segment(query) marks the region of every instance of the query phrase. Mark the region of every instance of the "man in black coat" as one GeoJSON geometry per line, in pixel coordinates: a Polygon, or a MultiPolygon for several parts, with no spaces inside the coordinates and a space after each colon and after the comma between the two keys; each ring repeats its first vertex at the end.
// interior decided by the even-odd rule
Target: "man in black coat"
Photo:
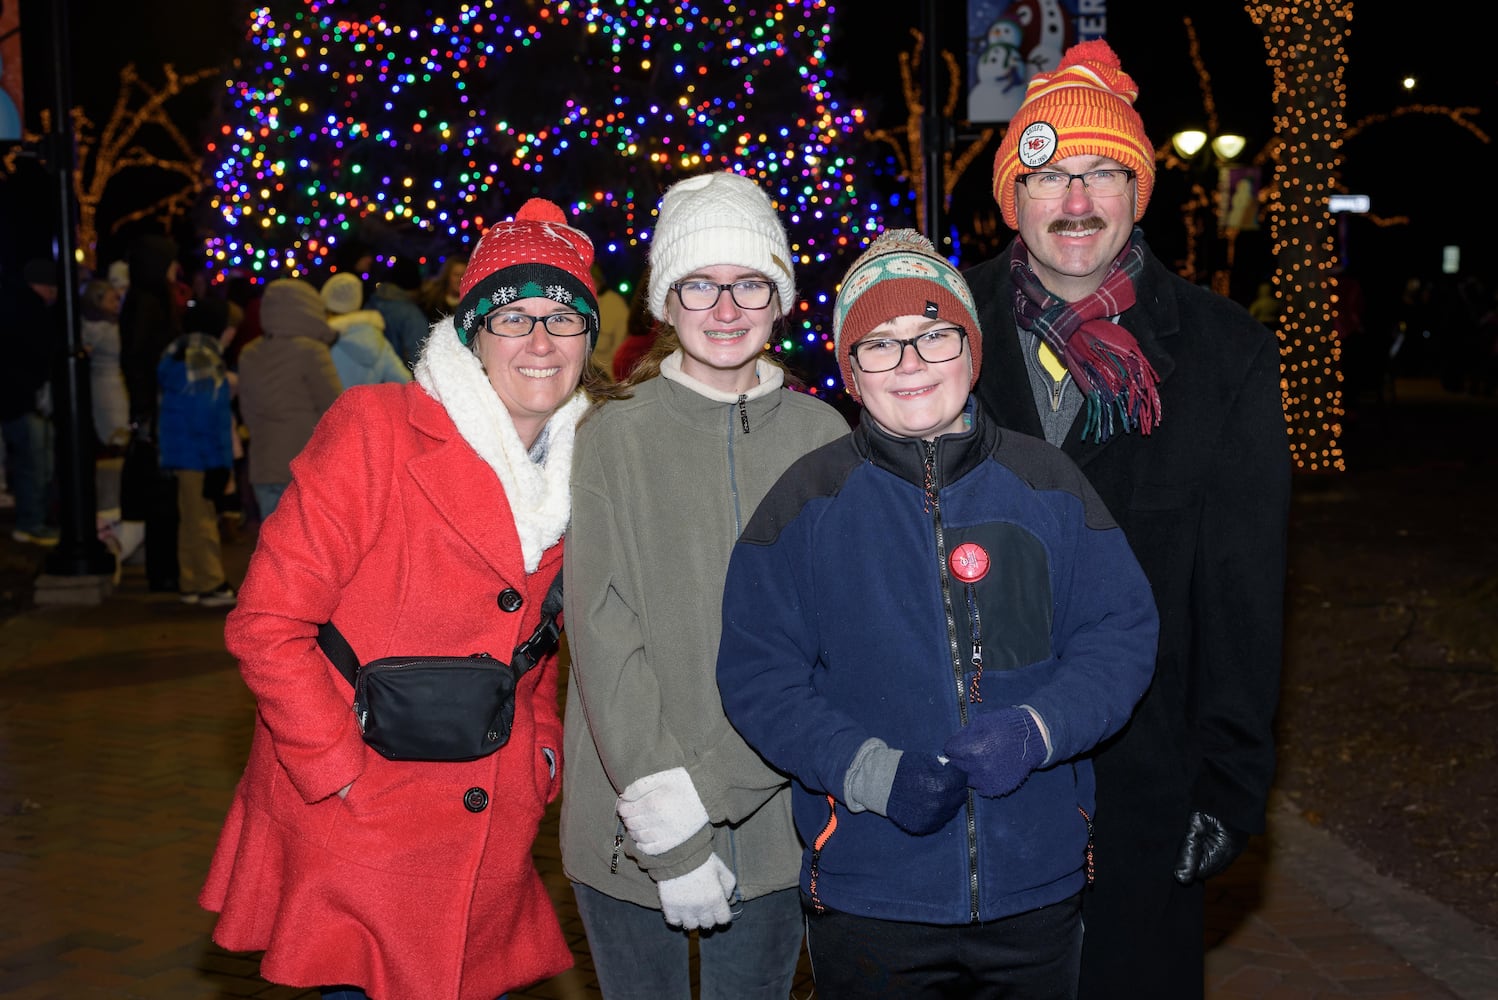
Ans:
{"type": "Polygon", "coordinates": [[[1154,186],[1154,153],[1133,103],[1138,91],[1104,41],[1088,41],[1069,49],[1057,70],[1034,77],[996,155],[994,193],[1005,222],[1019,234],[1000,255],[965,272],[978,304],[985,360],[976,395],[1002,425],[1046,438],[1074,457],[1122,527],[1153,588],[1161,622],[1155,679],[1126,728],[1096,752],[1095,883],[1085,894],[1081,998],[1200,998],[1203,994],[1203,880],[1224,870],[1263,826],[1274,766],[1273,723],[1279,692],[1290,467],[1277,340],[1238,305],[1178,278],[1149,252],[1138,223],[1154,186]]]}

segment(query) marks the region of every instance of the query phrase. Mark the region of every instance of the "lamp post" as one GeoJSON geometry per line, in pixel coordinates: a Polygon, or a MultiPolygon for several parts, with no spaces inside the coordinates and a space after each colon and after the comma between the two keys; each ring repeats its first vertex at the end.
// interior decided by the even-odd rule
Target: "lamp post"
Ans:
{"type": "Polygon", "coordinates": [[[1228,295],[1233,257],[1232,239],[1228,240],[1225,248],[1219,248],[1218,242],[1233,192],[1227,185],[1225,171],[1246,146],[1247,140],[1241,134],[1226,132],[1211,135],[1202,129],[1191,128],[1176,132],[1171,138],[1171,145],[1176,155],[1176,163],[1191,175],[1191,187],[1182,211],[1187,227],[1187,249],[1183,275],[1196,283],[1206,283],[1220,294],[1228,295]]]}

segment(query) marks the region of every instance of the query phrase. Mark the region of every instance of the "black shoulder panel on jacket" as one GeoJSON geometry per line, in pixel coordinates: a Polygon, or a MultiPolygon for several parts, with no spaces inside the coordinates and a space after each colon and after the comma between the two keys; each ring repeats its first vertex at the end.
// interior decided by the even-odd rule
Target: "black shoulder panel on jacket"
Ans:
{"type": "Polygon", "coordinates": [[[786,470],[757,507],[740,537],[739,542],[764,545],[775,543],[781,530],[793,520],[809,502],[819,498],[836,496],[851,473],[863,460],[852,445],[850,434],[802,456],[786,470]]]}
{"type": "Polygon", "coordinates": [[[1006,429],[1002,431],[998,444],[993,453],[994,460],[1004,465],[1036,491],[1060,491],[1072,494],[1082,502],[1086,526],[1095,530],[1105,530],[1117,527],[1115,519],[1091,484],[1069,456],[1043,439],[1006,429]]]}

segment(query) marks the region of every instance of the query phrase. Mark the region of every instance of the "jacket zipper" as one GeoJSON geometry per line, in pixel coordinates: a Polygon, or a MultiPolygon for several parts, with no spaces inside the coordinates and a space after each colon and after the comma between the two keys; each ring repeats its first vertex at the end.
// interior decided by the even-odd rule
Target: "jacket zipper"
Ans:
{"type": "Polygon", "coordinates": [[[1050,390],[1051,402],[1051,408],[1053,413],[1059,411],[1061,401],[1065,386],[1070,377],[1070,374],[1064,376],[1060,381],[1054,381],[1050,390]]]}
{"type": "MultiPolygon", "coordinates": [[[[936,443],[928,440],[925,444],[924,469],[924,481],[926,506],[932,518],[938,562],[938,567],[948,634],[950,661],[954,678],[960,725],[965,726],[968,721],[963,662],[959,646],[956,621],[951,595],[951,585],[940,505],[940,484],[936,459],[936,443]]],[[[970,922],[978,922],[980,913],[977,836],[973,794],[969,790],[967,807],[965,811],[968,854],[970,905],[970,922]]]]}

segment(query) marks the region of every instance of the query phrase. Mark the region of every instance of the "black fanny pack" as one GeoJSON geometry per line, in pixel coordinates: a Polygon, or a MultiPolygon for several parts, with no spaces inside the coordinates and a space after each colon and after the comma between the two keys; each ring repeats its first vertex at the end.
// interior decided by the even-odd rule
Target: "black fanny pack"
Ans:
{"type": "Polygon", "coordinates": [[[350,644],[331,621],[319,626],[318,646],[355,689],[353,707],[365,742],[387,759],[410,761],[470,761],[492,754],[507,743],[513,725],[516,687],[521,676],[558,646],[560,632],[556,622],[562,606],[562,578],[559,570],[543,602],[541,621],[530,637],[514,649],[508,664],[483,651],[465,656],[388,656],[360,665],[350,644]]]}

